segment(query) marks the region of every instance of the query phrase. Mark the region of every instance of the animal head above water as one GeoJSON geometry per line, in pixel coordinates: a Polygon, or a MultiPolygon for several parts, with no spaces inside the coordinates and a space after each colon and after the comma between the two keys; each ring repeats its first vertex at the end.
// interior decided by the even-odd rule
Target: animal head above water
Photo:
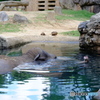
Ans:
{"type": "Polygon", "coordinates": [[[50,59],[56,59],[57,57],[55,55],[48,53],[40,48],[36,48],[38,47],[34,48],[33,48],[29,50],[26,54],[31,58],[35,60],[33,61],[46,61],[50,59]]]}

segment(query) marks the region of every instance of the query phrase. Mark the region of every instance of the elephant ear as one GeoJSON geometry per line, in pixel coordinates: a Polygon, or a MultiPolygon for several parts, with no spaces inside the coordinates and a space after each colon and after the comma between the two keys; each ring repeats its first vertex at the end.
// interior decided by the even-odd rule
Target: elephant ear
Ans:
{"type": "Polygon", "coordinates": [[[34,61],[45,61],[46,59],[46,57],[42,56],[42,58],[40,54],[38,54],[34,59],[34,61]]]}

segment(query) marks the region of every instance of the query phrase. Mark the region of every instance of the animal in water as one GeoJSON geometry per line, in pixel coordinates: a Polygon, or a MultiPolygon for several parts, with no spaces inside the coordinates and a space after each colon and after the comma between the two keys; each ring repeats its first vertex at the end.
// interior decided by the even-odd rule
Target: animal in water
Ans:
{"type": "Polygon", "coordinates": [[[83,57],[84,60],[82,61],[77,62],[80,64],[84,63],[88,63],[89,62],[89,58],[87,54],[86,56],[83,57]]]}
{"type": "MultiPolygon", "coordinates": [[[[44,76],[44,72],[46,75],[48,72],[48,75],[52,73],[53,70],[53,74],[51,75],[55,74],[54,71],[59,72],[60,70],[60,73],[64,71],[65,69],[66,71],[66,69],[62,67],[61,69],[61,65],[63,62],[61,61],[64,61],[73,60],[74,63],[74,60],[73,59],[66,57],[57,57],[57,59],[55,60],[50,60],[46,63],[40,63],[40,64],[36,62],[37,63],[32,64],[34,63],[25,63],[21,65],[20,65],[13,69],[15,70],[19,72],[19,71],[30,72],[34,73],[43,74],[44,76]]],[[[89,60],[88,56],[84,56],[84,61],[78,61],[77,64],[83,64],[89,62],[89,60]]]]}
{"type": "Polygon", "coordinates": [[[89,58],[86,54],[86,56],[84,56],[84,62],[87,63],[89,62],[89,58]]]}
{"type": "Polygon", "coordinates": [[[56,56],[52,54],[50,54],[40,48],[36,47],[37,48],[33,48],[31,49],[27,52],[21,56],[14,57],[10,57],[2,55],[0,55],[0,74],[2,74],[12,71],[13,69],[14,68],[21,64],[32,62],[36,61],[34,62],[41,61],[46,61],[50,59],[56,59],[56,56]]]}

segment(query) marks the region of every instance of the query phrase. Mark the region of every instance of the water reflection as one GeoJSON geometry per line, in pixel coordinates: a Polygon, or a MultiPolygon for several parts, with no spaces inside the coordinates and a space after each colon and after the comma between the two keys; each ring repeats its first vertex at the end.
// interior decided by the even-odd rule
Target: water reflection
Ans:
{"type": "MultiPolygon", "coordinates": [[[[78,49],[78,44],[73,45],[69,44],[53,45],[49,44],[41,45],[40,43],[35,45],[32,44],[31,46],[36,46],[36,45],[41,47],[47,51],[51,51],[54,55],[55,53],[59,56],[68,57],[75,60],[62,61],[59,61],[58,66],[61,66],[62,70],[63,69],[60,75],[56,75],[49,76],[51,75],[36,74],[24,72],[19,73],[15,71],[8,73],[9,74],[0,75],[0,99],[3,100],[45,100],[91,100],[91,94],[92,92],[96,92],[100,87],[100,76],[99,78],[100,72],[100,56],[98,55],[88,53],[84,52],[80,52],[78,49]],[[90,60],[89,64],[78,64],[75,62],[82,60],[84,55],[88,55],[90,59],[90,60]],[[71,97],[70,94],[72,91],[80,93],[81,92],[86,92],[89,94],[86,96],[77,96],[71,97]],[[52,50],[49,48],[53,48],[52,50]]],[[[26,47],[24,47],[22,48],[23,52],[27,52],[26,47]]],[[[56,70],[59,69],[56,65],[56,70]]],[[[27,48],[29,48],[28,46],[27,48]]]]}
{"type": "Polygon", "coordinates": [[[4,84],[3,87],[0,88],[1,94],[0,93],[0,98],[3,100],[7,100],[5,99],[10,100],[34,100],[32,99],[37,100],[41,100],[43,98],[42,95],[43,94],[47,93],[47,90],[45,93],[45,91],[43,91],[48,89],[49,91],[50,85],[49,87],[50,82],[49,82],[48,78],[42,77],[33,77],[31,78],[27,79],[29,80],[20,81],[16,80],[15,82],[15,80],[10,83],[12,84],[4,84]]]}

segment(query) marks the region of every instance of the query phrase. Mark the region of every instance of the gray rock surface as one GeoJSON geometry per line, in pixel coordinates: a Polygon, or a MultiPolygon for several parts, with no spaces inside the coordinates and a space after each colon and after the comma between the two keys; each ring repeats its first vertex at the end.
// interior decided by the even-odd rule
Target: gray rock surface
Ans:
{"type": "Polygon", "coordinates": [[[32,35],[26,35],[12,36],[6,36],[2,35],[4,36],[0,36],[0,50],[9,48],[13,48],[18,47],[24,44],[32,42],[34,40],[34,36],[32,35]]]}
{"type": "Polygon", "coordinates": [[[28,23],[29,22],[27,18],[24,16],[20,16],[22,15],[15,14],[13,18],[13,22],[16,23],[28,23]]]}
{"type": "Polygon", "coordinates": [[[80,33],[79,44],[80,48],[85,50],[89,50],[98,51],[96,52],[100,53],[100,13],[95,14],[97,15],[93,15],[89,21],[87,21],[80,23],[79,27],[78,25],[78,30],[80,33]]]}
{"type": "Polygon", "coordinates": [[[86,10],[91,12],[96,13],[100,12],[100,0],[59,0],[60,2],[61,7],[67,9],[78,10],[83,9],[81,10],[86,10]],[[79,6],[80,6],[80,7],[79,8],[79,6]]]}
{"type": "Polygon", "coordinates": [[[55,6],[54,10],[56,14],[61,15],[62,15],[62,8],[59,6],[55,6]]]}
{"type": "Polygon", "coordinates": [[[9,20],[8,15],[7,16],[6,12],[2,11],[0,11],[0,22],[7,21],[9,20]]]}
{"type": "Polygon", "coordinates": [[[60,4],[61,7],[65,9],[73,9],[74,5],[75,5],[73,1],[74,0],[59,0],[60,4]]]}

